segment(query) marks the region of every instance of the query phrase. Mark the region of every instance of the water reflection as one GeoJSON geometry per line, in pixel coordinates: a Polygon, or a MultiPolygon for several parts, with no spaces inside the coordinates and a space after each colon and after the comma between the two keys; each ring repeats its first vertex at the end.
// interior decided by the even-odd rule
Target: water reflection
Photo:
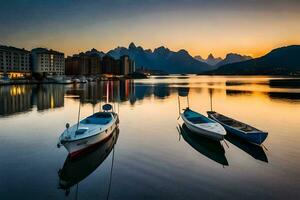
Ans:
{"type": "Polygon", "coordinates": [[[131,80],[122,80],[118,81],[102,81],[90,84],[79,84],[73,85],[69,88],[66,89],[66,95],[71,98],[78,99],[76,98],[80,97],[80,102],[84,104],[87,103],[95,104],[100,101],[104,101],[108,100],[110,102],[122,102],[127,101],[134,97],[135,91],[134,82],[131,80]]]}
{"type": "Polygon", "coordinates": [[[300,88],[300,79],[276,79],[272,80],[269,80],[269,84],[271,88],[300,88]]]}
{"type": "Polygon", "coordinates": [[[33,105],[36,105],[39,112],[40,111],[46,110],[48,109],[59,108],[64,106],[64,86],[62,85],[39,85],[35,87],[33,87],[32,92],[34,95],[32,96],[33,100],[33,105]]]}
{"type": "MultiPolygon", "coordinates": [[[[96,104],[100,101],[120,102],[124,102],[128,101],[133,106],[137,101],[153,97],[159,99],[166,99],[177,93],[177,88],[190,88],[194,94],[204,93],[208,90],[212,92],[220,92],[230,97],[235,97],[255,95],[272,99],[284,101],[296,100],[300,100],[299,79],[292,80],[288,79],[252,78],[243,80],[235,78],[227,78],[230,79],[211,77],[213,78],[204,78],[197,76],[191,76],[188,80],[184,79],[168,77],[155,77],[149,80],[126,80],[94,82],[87,84],[63,85],[50,84],[46,85],[27,85],[5,86],[0,86],[0,115],[5,116],[29,111],[36,107],[38,111],[41,111],[63,107],[65,97],[77,100],[84,104],[96,104]],[[154,84],[153,81],[162,81],[154,84]]],[[[297,103],[299,101],[293,101],[297,103]]]]}
{"type": "Polygon", "coordinates": [[[269,99],[280,100],[300,100],[300,93],[296,93],[280,92],[268,92],[267,95],[271,98],[269,99]]]}
{"type": "Polygon", "coordinates": [[[161,83],[163,84],[158,84],[154,86],[154,92],[153,92],[155,97],[162,99],[166,98],[166,97],[170,96],[170,92],[171,93],[169,85],[165,83],[161,83]]]}
{"type": "MultiPolygon", "coordinates": [[[[300,88],[287,88],[271,87],[267,84],[254,84],[254,82],[271,79],[256,77],[214,77],[192,76],[188,79],[181,79],[170,77],[159,79],[112,81],[109,86],[115,94],[108,97],[122,102],[118,104],[122,119],[120,123],[123,137],[119,137],[117,142],[119,151],[115,151],[115,157],[111,193],[111,199],[198,199],[199,195],[216,199],[224,198],[233,199],[242,196],[246,199],[253,199],[253,193],[257,199],[273,198],[284,199],[287,193],[293,199],[299,198],[299,163],[300,159],[299,136],[299,125],[300,101],[297,97],[300,93],[300,88]],[[246,122],[269,132],[269,137],[264,143],[268,150],[251,146],[225,137],[230,149],[222,142],[224,149],[220,144],[205,146],[200,138],[183,133],[179,143],[175,128],[178,115],[177,92],[179,87],[189,88],[190,106],[200,113],[210,110],[210,92],[213,93],[213,109],[232,117],[246,122]],[[225,86],[227,80],[240,80],[251,79],[252,84],[225,86]],[[235,95],[225,90],[243,91],[235,95]],[[224,170],[221,165],[231,165],[224,170]],[[118,87],[123,88],[118,93],[118,87]]],[[[106,100],[106,82],[98,82],[79,85],[44,85],[39,87],[34,85],[0,86],[1,133],[0,138],[2,142],[0,152],[1,164],[0,199],[31,199],[33,194],[36,199],[73,199],[78,184],[79,196],[84,199],[103,199],[107,193],[113,149],[106,159],[93,152],[85,158],[67,162],[63,168],[66,152],[55,147],[60,132],[64,129],[65,122],[76,123],[78,114],[78,106],[80,101],[85,105],[81,107],[80,119],[92,114],[93,105],[100,100],[106,100]],[[60,166],[65,177],[65,190],[57,189],[59,179],[57,171],[60,166]],[[64,197],[64,192],[70,188],[70,196],[64,197]],[[47,105],[38,107],[44,109],[38,112],[37,103],[47,105]],[[51,107],[51,97],[60,103],[53,102],[51,107]],[[56,89],[58,94],[53,94],[56,89]],[[58,99],[57,95],[64,98],[58,99]]],[[[105,147],[100,147],[99,152],[105,152],[105,147]]],[[[186,102],[182,97],[182,109],[186,102]]],[[[107,144],[108,153],[111,145],[107,144]]]]}
{"type": "Polygon", "coordinates": [[[226,89],[226,95],[229,96],[237,96],[250,95],[254,93],[251,91],[234,90],[230,89],[226,89]]]}
{"type": "Polygon", "coordinates": [[[21,86],[9,86],[5,87],[5,86],[0,87],[0,115],[11,115],[15,113],[19,113],[24,112],[31,110],[32,106],[32,91],[30,87],[31,86],[23,85],[21,86]]]}
{"type": "Polygon", "coordinates": [[[207,138],[196,135],[187,128],[185,124],[181,125],[183,126],[178,125],[178,130],[180,134],[186,142],[190,145],[197,151],[208,158],[224,166],[228,166],[229,165],[227,160],[225,156],[225,151],[222,144],[220,142],[211,140],[207,138]]]}
{"type": "Polygon", "coordinates": [[[247,153],[251,156],[256,159],[264,162],[268,162],[268,159],[266,154],[262,146],[255,145],[244,141],[231,134],[227,134],[225,137],[226,140],[240,149],[247,153]]]}
{"type": "Polygon", "coordinates": [[[65,161],[62,169],[58,171],[59,179],[59,187],[65,191],[67,196],[69,194],[70,188],[77,184],[86,178],[100,166],[112,151],[117,141],[119,134],[119,129],[116,129],[110,137],[106,140],[82,156],[75,159],[72,159],[68,156],[65,161]]]}
{"type": "Polygon", "coordinates": [[[33,107],[37,107],[37,110],[40,111],[62,107],[64,106],[64,85],[40,85],[36,86],[28,85],[14,85],[12,86],[0,86],[0,115],[7,116],[19,113],[30,111],[33,107]]]}

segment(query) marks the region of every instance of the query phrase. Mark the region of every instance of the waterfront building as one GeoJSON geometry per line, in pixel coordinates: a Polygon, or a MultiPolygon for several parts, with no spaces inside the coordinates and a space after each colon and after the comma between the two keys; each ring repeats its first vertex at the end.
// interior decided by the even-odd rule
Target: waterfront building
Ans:
{"type": "Polygon", "coordinates": [[[102,65],[101,59],[102,61],[101,53],[94,49],[92,49],[92,50],[85,53],[76,54],[72,56],[67,57],[65,62],[66,64],[66,70],[65,68],[66,75],[94,75],[101,74],[102,72],[102,65]]]}
{"type": "Polygon", "coordinates": [[[116,59],[109,55],[106,55],[102,52],[97,51],[96,49],[93,49],[84,53],[76,54],[72,56],[67,57],[65,61],[66,66],[65,67],[65,71],[66,75],[98,75],[102,74],[113,75],[127,75],[133,73],[135,70],[135,64],[133,60],[128,57],[130,56],[125,55],[119,58],[121,59],[116,59]]]}
{"type": "Polygon", "coordinates": [[[106,55],[103,57],[102,64],[103,68],[102,70],[104,74],[119,75],[120,73],[120,69],[119,60],[117,60],[112,57],[108,55],[106,55]]]}
{"type": "Polygon", "coordinates": [[[29,76],[31,72],[30,61],[30,51],[23,49],[13,47],[5,46],[1,46],[0,44],[0,73],[3,77],[3,75],[7,76],[12,79],[17,78],[28,76],[29,76]]]}
{"type": "Polygon", "coordinates": [[[64,75],[65,73],[65,64],[64,53],[59,52],[51,49],[49,50],[45,48],[36,48],[31,50],[32,69],[33,73],[37,73],[45,75],[64,75]]]}
{"type": "Polygon", "coordinates": [[[117,60],[112,57],[108,55],[107,55],[105,56],[104,56],[102,61],[103,63],[103,73],[107,74],[118,75],[127,75],[133,73],[135,69],[134,62],[133,60],[128,57],[130,56],[125,55],[120,57],[120,59],[117,59],[117,60]]]}
{"type": "Polygon", "coordinates": [[[133,60],[128,57],[130,56],[124,55],[120,57],[120,75],[127,75],[133,73],[135,70],[135,66],[134,66],[135,64],[133,60]]]}

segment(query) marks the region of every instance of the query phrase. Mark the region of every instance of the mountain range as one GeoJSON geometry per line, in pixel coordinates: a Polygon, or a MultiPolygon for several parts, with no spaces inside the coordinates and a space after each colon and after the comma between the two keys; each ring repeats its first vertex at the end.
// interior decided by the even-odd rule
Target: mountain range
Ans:
{"type": "Polygon", "coordinates": [[[137,46],[133,43],[131,43],[128,48],[124,47],[118,47],[109,51],[106,53],[92,49],[91,51],[87,51],[86,54],[96,54],[102,57],[108,55],[116,59],[117,59],[121,56],[126,55],[130,56],[135,62],[136,68],[144,67],[145,69],[167,73],[183,73],[212,74],[235,75],[289,75],[300,74],[300,45],[294,45],[278,48],[259,58],[252,58],[249,56],[231,53],[227,54],[224,59],[217,57],[217,58],[210,54],[205,60],[200,56],[193,57],[185,50],[173,51],[163,46],[156,48],[152,51],[151,49],[144,49],[140,46],[137,46]]]}
{"type": "Polygon", "coordinates": [[[216,65],[223,60],[223,59],[219,57],[216,58],[212,55],[214,54],[209,54],[207,58],[205,59],[203,58],[199,55],[198,55],[194,57],[195,59],[206,63],[212,66],[215,66],[216,65]]]}
{"type": "Polygon", "coordinates": [[[198,73],[206,71],[215,69],[216,68],[204,62],[194,59],[187,51],[183,49],[176,52],[169,49],[163,46],[157,48],[152,51],[151,49],[144,49],[140,46],[137,47],[134,43],[131,43],[128,48],[122,47],[118,47],[106,53],[116,59],[123,55],[127,55],[134,60],[137,68],[144,67],[153,70],[157,70],[162,71],[168,73],[198,73]]]}
{"type": "Polygon", "coordinates": [[[300,45],[292,45],[275,49],[265,55],[261,57],[252,59],[245,61],[228,64],[223,65],[216,69],[211,71],[207,72],[207,74],[211,74],[234,75],[300,75],[300,45]]]}
{"type": "Polygon", "coordinates": [[[212,66],[218,67],[223,65],[238,62],[245,61],[253,58],[250,56],[242,55],[234,53],[228,53],[224,59],[223,59],[220,57],[214,57],[213,54],[209,54],[207,58],[208,59],[203,59],[200,55],[193,57],[198,60],[206,63],[212,66]]]}

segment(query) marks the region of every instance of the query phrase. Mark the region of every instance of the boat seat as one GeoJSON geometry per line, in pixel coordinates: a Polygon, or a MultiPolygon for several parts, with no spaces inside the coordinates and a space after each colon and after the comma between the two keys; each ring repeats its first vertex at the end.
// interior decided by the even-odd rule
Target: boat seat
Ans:
{"type": "Polygon", "coordinates": [[[190,120],[189,121],[195,124],[207,123],[211,121],[209,121],[201,117],[190,117],[186,119],[190,120]]]}
{"type": "Polygon", "coordinates": [[[101,124],[105,125],[103,124],[108,124],[112,119],[111,115],[110,118],[100,118],[90,117],[82,121],[83,124],[101,124]]]}
{"type": "Polygon", "coordinates": [[[251,127],[246,125],[243,127],[239,129],[242,130],[246,132],[249,132],[255,130],[251,127]]]}

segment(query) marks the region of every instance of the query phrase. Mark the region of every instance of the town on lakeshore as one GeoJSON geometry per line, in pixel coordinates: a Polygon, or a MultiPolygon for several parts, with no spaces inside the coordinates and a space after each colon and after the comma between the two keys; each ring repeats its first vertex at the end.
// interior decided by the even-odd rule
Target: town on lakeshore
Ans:
{"type": "Polygon", "coordinates": [[[15,84],[38,83],[58,83],[65,84],[77,82],[84,83],[90,81],[94,81],[98,79],[123,78],[131,78],[131,76],[135,70],[135,62],[126,55],[122,56],[117,60],[112,57],[99,52],[95,49],[84,53],[81,53],[66,57],[64,53],[52,49],[42,48],[35,48],[30,51],[23,48],[19,48],[8,46],[0,46],[0,84],[15,84]]]}
{"type": "Polygon", "coordinates": [[[0,200],[176,200],[300,200],[300,9],[300,0],[0,0],[0,200]]]}

